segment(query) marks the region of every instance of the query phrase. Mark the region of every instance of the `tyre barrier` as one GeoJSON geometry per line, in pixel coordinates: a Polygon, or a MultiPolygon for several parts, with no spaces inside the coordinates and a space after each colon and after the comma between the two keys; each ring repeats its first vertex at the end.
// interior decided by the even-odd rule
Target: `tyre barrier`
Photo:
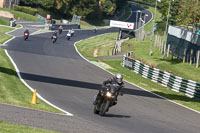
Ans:
{"type": "Polygon", "coordinates": [[[184,93],[187,96],[191,98],[195,98],[199,100],[200,100],[200,82],[197,82],[179,77],[165,71],[162,71],[156,68],[154,68],[143,63],[137,60],[130,58],[129,58],[125,55],[124,54],[123,61],[123,66],[132,70],[136,73],[147,79],[149,79],[154,82],[159,83],[163,86],[166,87],[167,87],[176,92],[184,93]]]}

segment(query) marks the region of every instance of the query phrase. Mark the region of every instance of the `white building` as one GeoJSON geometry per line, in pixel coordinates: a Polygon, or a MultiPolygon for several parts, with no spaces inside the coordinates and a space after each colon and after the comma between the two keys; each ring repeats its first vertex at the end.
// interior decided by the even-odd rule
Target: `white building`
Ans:
{"type": "Polygon", "coordinates": [[[13,5],[17,4],[18,5],[20,1],[21,0],[0,0],[0,8],[7,7],[7,8],[11,7],[12,9],[13,5]]]}

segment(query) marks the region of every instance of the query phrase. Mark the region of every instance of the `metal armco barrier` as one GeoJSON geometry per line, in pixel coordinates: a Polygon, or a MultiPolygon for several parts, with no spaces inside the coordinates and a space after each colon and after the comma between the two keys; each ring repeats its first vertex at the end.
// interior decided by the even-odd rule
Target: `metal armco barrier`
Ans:
{"type": "Polygon", "coordinates": [[[77,24],[70,24],[66,25],[62,24],[52,24],[52,26],[50,30],[58,30],[59,26],[62,26],[64,30],[73,29],[80,29],[80,26],[77,24]]]}
{"type": "Polygon", "coordinates": [[[134,71],[135,73],[139,74],[143,77],[149,79],[154,82],[159,83],[163,86],[166,87],[167,87],[176,92],[180,92],[191,98],[195,98],[200,99],[200,82],[196,82],[191,80],[185,79],[182,78],[169,73],[165,71],[162,71],[160,70],[147,65],[137,60],[124,56],[123,61],[123,66],[128,68],[134,71]]]}

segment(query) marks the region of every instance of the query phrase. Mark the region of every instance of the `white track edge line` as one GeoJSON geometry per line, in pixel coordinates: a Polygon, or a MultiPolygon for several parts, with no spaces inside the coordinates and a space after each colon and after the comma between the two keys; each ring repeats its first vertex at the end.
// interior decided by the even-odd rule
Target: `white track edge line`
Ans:
{"type": "MultiPolygon", "coordinates": [[[[34,91],[34,89],[27,84],[23,79],[20,74],[19,70],[17,66],[11,57],[8,53],[7,50],[5,50],[6,54],[9,58],[12,63],[13,64],[18,76],[22,83],[24,83],[25,86],[29,88],[33,93],[34,91]]],[[[41,96],[39,96],[41,95],[37,93],[36,95],[39,97],[37,98],[39,98],[44,101],[44,102],[57,109],[69,116],[74,116],[74,115],[62,109],[51,103],[45,99],[41,96]]],[[[4,45],[8,42],[15,38],[16,37],[12,37],[12,38],[2,44],[4,45]]]]}
{"type": "Polygon", "coordinates": [[[5,105],[13,107],[21,108],[34,111],[42,112],[52,114],[64,116],[66,116],[66,114],[57,113],[55,112],[51,112],[43,110],[40,110],[36,109],[23,106],[10,104],[8,103],[4,103],[0,102],[1,105],[5,105]]]}
{"type": "MultiPolygon", "coordinates": [[[[196,110],[193,109],[181,104],[166,98],[154,93],[139,86],[126,80],[125,79],[126,82],[139,88],[154,95],[155,95],[168,101],[178,105],[190,110],[200,114],[200,112],[196,110]]],[[[94,64],[84,57],[78,50],[76,46],[76,44],[84,40],[90,39],[95,37],[97,36],[95,36],[85,39],[83,39],[74,43],[74,46],[77,52],[83,59],[92,64],[98,67],[111,74],[111,75],[115,75],[114,74],[103,68],[95,64],[94,64]]],[[[96,35],[99,36],[100,36],[100,35],[96,35]]],[[[104,34],[100,34],[102,35],[104,34]]]]}

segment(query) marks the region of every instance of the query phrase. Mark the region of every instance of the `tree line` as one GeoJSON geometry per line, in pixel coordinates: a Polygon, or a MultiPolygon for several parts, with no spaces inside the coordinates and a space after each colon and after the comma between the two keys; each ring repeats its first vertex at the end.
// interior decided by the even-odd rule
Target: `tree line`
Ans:
{"type": "Polygon", "coordinates": [[[21,0],[20,3],[20,5],[25,6],[30,6],[34,8],[38,8],[43,9],[43,11],[49,12],[56,17],[70,17],[74,14],[79,15],[77,16],[82,16],[83,19],[90,19],[99,18],[97,19],[111,17],[115,15],[120,12],[121,9],[126,5],[128,0],[21,0]]]}
{"type": "MultiPolygon", "coordinates": [[[[168,13],[169,4],[171,1],[171,5],[169,17],[169,24],[172,25],[178,26],[183,25],[189,25],[187,24],[195,25],[199,23],[200,23],[200,0],[161,0],[161,2],[160,3],[159,0],[157,2],[157,7],[160,12],[161,12],[162,16],[162,21],[159,22],[159,25],[164,28],[164,26],[166,22],[168,13]]],[[[155,5],[156,0],[136,0],[139,1],[144,2],[150,4],[154,7],[155,5]]]]}

